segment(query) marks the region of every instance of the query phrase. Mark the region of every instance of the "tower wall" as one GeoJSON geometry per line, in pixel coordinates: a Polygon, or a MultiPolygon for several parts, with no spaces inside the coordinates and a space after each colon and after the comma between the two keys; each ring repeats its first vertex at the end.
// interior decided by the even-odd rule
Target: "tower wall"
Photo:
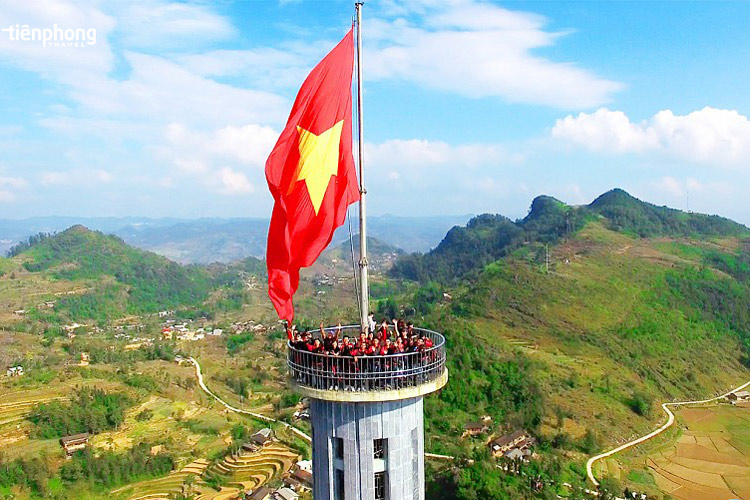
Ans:
{"type": "Polygon", "coordinates": [[[423,397],[416,397],[400,400],[377,402],[340,402],[311,399],[311,421],[313,429],[313,454],[314,500],[374,500],[376,491],[375,478],[376,473],[385,472],[386,500],[424,500],[424,452],[423,397]],[[374,455],[376,440],[384,440],[383,459],[376,459],[374,455]],[[343,485],[344,498],[339,498],[338,491],[343,485]]]}

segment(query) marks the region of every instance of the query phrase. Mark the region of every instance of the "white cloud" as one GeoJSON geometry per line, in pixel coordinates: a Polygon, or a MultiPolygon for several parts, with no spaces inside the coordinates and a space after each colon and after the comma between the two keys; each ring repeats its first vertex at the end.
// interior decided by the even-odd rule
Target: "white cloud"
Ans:
{"type": "Polygon", "coordinates": [[[664,176],[659,180],[652,183],[653,188],[660,192],[681,200],[687,200],[690,195],[713,196],[727,196],[732,194],[733,190],[732,186],[726,182],[720,181],[703,182],[691,177],[681,180],[671,176],[664,176]]]}
{"type": "Polygon", "coordinates": [[[432,141],[417,139],[404,140],[394,139],[378,144],[365,144],[366,161],[368,166],[391,166],[395,165],[407,168],[422,167],[438,165],[450,165],[456,167],[462,167],[505,162],[519,162],[520,158],[507,155],[501,146],[493,144],[467,144],[454,146],[442,141],[432,141]]]}
{"type": "Polygon", "coordinates": [[[254,192],[254,188],[244,173],[233,170],[229,168],[221,168],[218,172],[220,187],[219,191],[223,194],[228,195],[236,195],[250,193],[254,192]]]}
{"type": "Polygon", "coordinates": [[[623,152],[643,151],[657,147],[660,142],[654,130],[631,123],[628,117],[622,111],[611,111],[606,108],[601,108],[591,114],[581,113],[576,117],[570,115],[562,119],[558,119],[552,130],[552,137],[573,142],[584,146],[592,151],[623,152]]]}
{"type": "Polygon", "coordinates": [[[260,182],[264,179],[264,163],[278,136],[277,132],[270,127],[252,124],[239,127],[229,126],[210,131],[203,131],[192,129],[181,123],[172,123],[165,127],[164,136],[168,142],[157,151],[157,155],[160,159],[177,167],[176,175],[191,177],[210,189],[224,195],[234,195],[254,192],[253,181],[260,182]],[[247,178],[249,173],[254,181],[247,178]]]}
{"type": "Polygon", "coordinates": [[[257,88],[272,90],[298,88],[314,65],[337,42],[327,41],[308,44],[287,44],[284,48],[270,47],[263,47],[252,49],[220,49],[200,53],[180,55],[175,58],[183,67],[197,74],[207,77],[230,77],[243,82],[247,82],[257,88]]]}
{"type": "Polygon", "coordinates": [[[157,49],[180,49],[211,41],[222,40],[235,35],[236,31],[227,19],[213,12],[204,5],[153,0],[146,0],[139,3],[127,2],[116,4],[116,10],[118,21],[118,31],[122,33],[124,44],[132,48],[157,49]]]}
{"type": "Polygon", "coordinates": [[[64,184],[72,184],[72,178],[70,174],[65,172],[44,172],[40,177],[40,183],[45,186],[57,185],[64,184]]]}
{"type": "Polygon", "coordinates": [[[656,185],[665,191],[674,196],[679,196],[684,195],[684,188],[682,183],[675,178],[670,176],[664,176],[656,185]]]}
{"type": "Polygon", "coordinates": [[[16,177],[0,176],[0,202],[5,203],[9,203],[16,200],[16,193],[27,186],[26,180],[20,177],[16,177]]]}
{"type": "Polygon", "coordinates": [[[174,163],[180,170],[191,173],[205,173],[209,171],[208,166],[204,162],[196,160],[184,158],[175,158],[174,163]]]}
{"type": "Polygon", "coordinates": [[[253,124],[240,127],[228,126],[215,131],[214,138],[207,145],[207,149],[217,155],[222,155],[232,158],[245,165],[256,166],[263,165],[279,136],[279,132],[270,127],[253,124]]]}
{"type": "Polygon", "coordinates": [[[281,120],[288,106],[286,100],[273,93],[235,87],[214,81],[192,73],[166,58],[133,52],[125,52],[124,56],[132,68],[128,80],[118,81],[103,75],[85,82],[78,83],[72,90],[74,98],[88,110],[97,114],[115,114],[123,120],[130,119],[146,122],[168,123],[173,121],[201,124],[206,127],[274,120],[281,120]]]}
{"type": "Polygon", "coordinates": [[[370,52],[366,52],[367,77],[374,79],[393,79],[410,81],[426,87],[448,91],[471,97],[500,97],[509,101],[539,104],[567,109],[596,106],[611,100],[611,95],[623,88],[622,84],[601,78],[569,62],[556,62],[532,54],[535,49],[554,45],[555,40],[566,33],[544,31],[545,19],[535,14],[509,10],[493,5],[470,0],[448,2],[417,2],[397,14],[405,16],[392,19],[374,19],[368,21],[368,39],[370,52]],[[421,18],[420,27],[407,16],[415,13],[421,18]]]}
{"type": "Polygon", "coordinates": [[[591,114],[581,113],[575,117],[571,115],[557,120],[551,132],[553,138],[579,145],[589,150],[610,153],[625,153],[658,152],[694,162],[726,166],[737,165],[750,161],[750,120],[736,111],[706,107],[685,115],[676,115],[670,110],[661,110],[650,119],[637,123],[632,122],[623,112],[602,108],[591,114]]]}
{"type": "Polygon", "coordinates": [[[111,173],[100,169],[76,169],[68,171],[51,171],[43,172],[40,176],[39,181],[43,186],[70,185],[88,186],[111,182],[116,179],[111,173]]]}
{"type": "Polygon", "coordinates": [[[0,176],[0,187],[18,189],[25,187],[27,183],[23,178],[17,177],[10,177],[0,176]]]}

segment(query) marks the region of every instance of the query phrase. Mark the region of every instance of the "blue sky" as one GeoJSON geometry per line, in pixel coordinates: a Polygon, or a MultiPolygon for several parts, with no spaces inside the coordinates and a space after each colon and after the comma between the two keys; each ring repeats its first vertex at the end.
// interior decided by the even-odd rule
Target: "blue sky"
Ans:
{"type": "MultiPolygon", "coordinates": [[[[615,186],[654,203],[692,210],[725,215],[750,224],[750,206],[744,200],[750,189],[750,11],[746,2],[504,2],[413,0],[408,2],[370,1],[364,5],[365,141],[370,212],[416,215],[498,212],[513,217],[523,217],[534,195],[550,194],[572,204],[585,203],[615,186]]],[[[5,29],[0,37],[0,218],[20,218],[40,215],[222,217],[269,216],[272,202],[263,177],[263,164],[283,125],[295,94],[306,74],[347,31],[354,11],[352,2],[274,1],[172,2],[168,0],[106,1],[41,0],[34,2],[0,1],[0,28],[22,26],[95,31],[95,40],[82,38],[76,46],[44,46],[40,40],[22,41],[5,29]]]]}

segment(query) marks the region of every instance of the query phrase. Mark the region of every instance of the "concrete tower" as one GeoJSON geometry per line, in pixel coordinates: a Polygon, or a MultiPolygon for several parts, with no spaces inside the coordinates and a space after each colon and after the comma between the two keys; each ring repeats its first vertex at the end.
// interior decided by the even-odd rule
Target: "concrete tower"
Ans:
{"type": "MultiPolygon", "coordinates": [[[[315,500],[424,500],[424,455],[423,396],[444,387],[448,377],[445,361],[445,339],[440,333],[415,328],[415,333],[431,340],[433,345],[423,351],[386,356],[336,357],[296,350],[290,343],[288,350],[288,365],[293,389],[311,399],[311,419],[313,431],[313,464],[314,486],[313,495],[315,500]]],[[[346,327],[341,334],[356,338],[359,327],[346,327]]]]}

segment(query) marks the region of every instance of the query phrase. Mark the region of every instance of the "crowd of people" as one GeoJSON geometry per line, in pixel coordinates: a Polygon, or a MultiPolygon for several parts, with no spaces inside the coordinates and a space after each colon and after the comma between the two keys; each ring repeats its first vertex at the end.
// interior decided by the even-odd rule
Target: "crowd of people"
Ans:
{"type": "Polygon", "coordinates": [[[321,321],[319,332],[317,337],[307,330],[300,332],[296,330],[296,326],[287,326],[287,334],[290,345],[299,351],[303,351],[332,356],[383,356],[422,351],[433,346],[433,341],[423,332],[416,332],[412,323],[394,319],[390,322],[385,318],[378,326],[374,319],[374,312],[368,316],[368,327],[361,332],[358,337],[351,337],[343,333],[342,325],[326,329],[321,321]]]}
{"type": "Polygon", "coordinates": [[[374,313],[369,314],[367,327],[362,329],[358,336],[347,334],[352,330],[341,325],[327,328],[321,323],[318,331],[298,331],[294,325],[287,325],[287,334],[291,350],[290,365],[293,377],[303,384],[322,389],[366,390],[376,388],[386,388],[410,386],[422,382],[425,375],[423,368],[428,364],[434,362],[436,354],[429,349],[435,345],[433,339],[422,330],[415,329],[412,323],[396,319],[390,321],[384,318],[379,325],[375,322],[374,313]],[[398,354],[418,353],[412,356],[398,356],[398,354]],[[311,356],[304,353],[316,354],[311,356]]]}

